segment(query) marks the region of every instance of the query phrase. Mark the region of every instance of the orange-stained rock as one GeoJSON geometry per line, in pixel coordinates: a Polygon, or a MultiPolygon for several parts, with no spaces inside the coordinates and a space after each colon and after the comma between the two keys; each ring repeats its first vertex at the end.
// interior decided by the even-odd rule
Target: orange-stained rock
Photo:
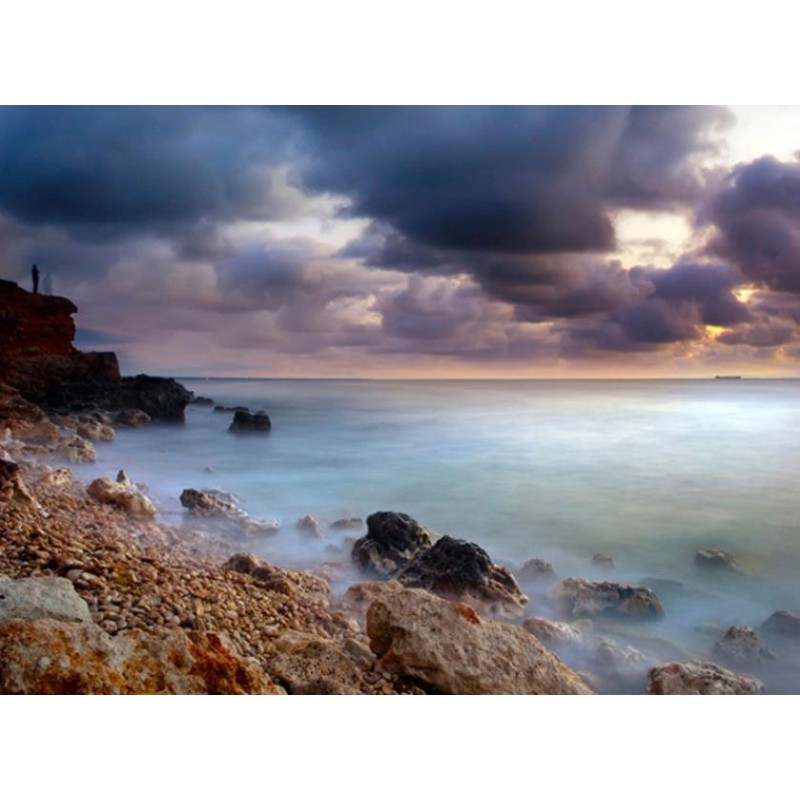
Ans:
{"type": "Polygon", "coordinates": [[[242,659],[226,646],[217,633],[177,631],[157,634],[140,631],[131,631],[112,637],[93,624],[42,619],[31,621],[8,619],[0,624],[0,692],[6,694],[282,694],[255,661],[242,659]]]}

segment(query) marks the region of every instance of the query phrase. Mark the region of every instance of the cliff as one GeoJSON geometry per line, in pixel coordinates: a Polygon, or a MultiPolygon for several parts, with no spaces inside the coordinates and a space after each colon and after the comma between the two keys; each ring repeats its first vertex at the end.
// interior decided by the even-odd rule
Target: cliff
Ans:
{"type": "Polygon", "coordinates": [[[68,298],[29,293],[11,281],[0,281],[0,382],[17,393],[23,400],[45,409],[64,409],[83,410],[99,408],[113,410],[136,408],[143,410],[152,418],[179,421],[184,419],[184,408],[193,395],[174,380],[141,375],[134,378],[121,378],[117,356],[112,352],[82,352],[74,347],[75,325],[72,316],[79,310],[68,298]]]}

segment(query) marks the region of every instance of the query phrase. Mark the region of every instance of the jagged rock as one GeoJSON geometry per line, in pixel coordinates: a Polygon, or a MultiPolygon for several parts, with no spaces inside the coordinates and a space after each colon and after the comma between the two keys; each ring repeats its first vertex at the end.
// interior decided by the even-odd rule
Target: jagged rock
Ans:
{"type": "Polygon", "coordinates": [[[0,503],[19,503],[38,507],[38,503],[21,477],[19,464],[11,460],[0,457],[0,503]]]}
{"type": "Polygon", "coordinates": [[[372,603],[367,614],[367,627],[371,649],[379,656],[383,667],[446,694],[592,694],[585,683],[535,638],[516,626],[481,619],[471,606],[444,600],[420,589],[402,589],[372,603]]]}
{"type": "Polygon", "coordinates": [[[95,442],[109,442],[114,440],[115,434],[113,428],[109,426],[96,421],[87,421],[78,425],[76,432],[82,438],[95,442]]]}
{"type": "Polygon", "coordinates": [[[126,427],[140,427],[152,421],[150,415],[138,408],[129,408],[118,411],[114,416],[114,423],[126,427]]]}
{"type": "Polygon", "coordinates": [[[765,645],[752,628],[746,627],[732,626],[726,632],[722,639],[715,643],[714,652],[721,657],[731,662],[751,662],[761,660],[771,660],[775,658],[775,654],[765,645]]]}
{"type": "Polygon", "coordinates": [[[271,430],[271,422],[269,417],[264,411],[260,411],[255,414],[251,414],[248,410],[237,410],[234,415],[233,420],[228,430],[231,432],[266,432],[271,430]]]}
{"type": "Polygon", "coordinates": [[[783,610],[775,612],[759,626],[759,630],[765,635],[783,637],[795,639],[800,639],[800,617],[783,610]]]}
{"type": "Polygon", "coordinates": [[[278,654],[269,661],[268,670],[272,678],[287,689],[289,694],[316,695],[353,695],[360,694],[359,686],[362,674],[353,657],[344,648],[341,642],[306,633],[290,632],[279,637],[274,645],[278,654]]]}
{"type": "Polygon", "coordinates": [[[358,517],[348,517],[339,519],[330,524],[330,528],[336,530],[356,530],[362,528],[364,523],[362,518],[358,517]]]}
{"type": "Polygon", "coordinates": [[[591,563],[595,566],[612,569],[616,567],[615,561],[610,555],[602,553],[598,553],[592,556],[591,563]]]}
{"type": "Polygon", "coordinates": [[[138,630],[110,636],[96,625],[47,619],[34,620],[8,619],[0,623],[0,694],[282,694],[255,661],[242,659],[225,644],[218,634],[207,632],[174,632],[154,634],[138,630]]]}
{"type": "Polygon", "coordinates": [[[739,572],[738,560],[731,553],[715,548],[707,548],[697,551],[695,558],[696,563],[700,568],[724,571],[725,570],[739,572]]]}
{"type": "Polygon", "coordinates": [[[324,579],[307,573],[294,572],[277,567],[248,553],[239,553],[230,557],[222,566],[222,570],[236,572],[249,576],[263,589],[289,595],[295,599],[299,597],[327,606],[330,602],[330,587],[324,579]]]}
{"type": "Polygon", "coordinates": [[[353,562],[362,569],[379,577],[391,577],[414,558],[420,552],[431,547],[433,540],[431,532],[406,514],[393,512],[376,512],[367,517],[367,534],[354,543],[352,553],[353,562]]]}
{"type": "Polygon", "coordinates": [[[514,577],[507,568],[494,564],[487,552],[475,544],[444,535],[431,547],[420,552],[394,575],[399,582],[410,588],[422,588],[446,598],[460,600],[479,605],[494,613],[521,615],[528,600],[521,591],[514,577]]]}
{"type": "Polygon", "coordinates": [[[44,618],[65,621],[75,621],[92,622],[92,617],[87,604],[75,590],[70,580],[61,577],[49,576],[14,580],[5,576],[0,576],[0,620],[13,618],[31,621],[44,618]]]}
{"type": "Polygon", "coordinates": [[[140,492],[130,483],[119,483],[107,477],[101,477],[92,481],[87,489],[87,494],[99,502],[111,505],[121,509],[133,517],[145,519],[153,519],[156,515],[156,508],[150,499],[140,492]]]}
{"type": "Polygon", "coordinates": [[[61,441],[56,449],[56,453],[65,457],[72,463],[94,463],[97,457],[94,445],[89,441],[77,435],[65,438],[61,441]]]}
{"type": "Polygon", "coordinates": [[[298,520],[297,525],[298,530],[308,535],[316,537],[322,537],[321,527],[319,521],[312,516],[308,515],[298,520]]]}
{"type": "Polygon", "coordinates": [[[522,623],[522,628],[533,635],[548,647],[556,648],[581,645],[583,641],[583,631],[578,626],[569,623],[549,620],[537,617],[525,619],[522,623]]]}
{"type": "Polygon", "coordinates": [[[523,580],[537,580],[549,578],[555,576],[555,571],[552,563],[543,559],[537,558],[531,558],[522,564],[517,571],[518,577],[523,580]]]}
{"type": "Polygon", "coordinates": [[[355,617],[362,625],[365,621],[368,608],[376,599],[403,589],[402,585],[396,580],[380,580],[357,583],[350,586],[345,592],[340,602],[341,608],[355,617]]]}
{"type": "Polygon", "coordinates": [[[663,607],[657,595],[647,587],[620,583],[591,581],[578,578],[568,578],[557,585],[549,594],[549,600],[572,618],[591,617],[609,613],[632,617],[655,618],[663,615],[663,607]]]}
{"type": "Polygon", "coordinates": [[[763,690],[763,683],[752,675],[732,672],[708,661],[690,661],[692,662],[666,664],[653,667],[648,674],[648,694],[659,695],[740,695],[761,694],[763,690]]]}
{"type": "Polygon", "coordinates": [[[251,517],[236,506],[230,495],[214,490],[199,490],[188,488],[183,491],[180,497],[181,504],[194,516],[229,523],[239,532],[247,536],[264,535],[272,535],[280,529],[280,523],[274,520],[259,520],[251,517]]]}

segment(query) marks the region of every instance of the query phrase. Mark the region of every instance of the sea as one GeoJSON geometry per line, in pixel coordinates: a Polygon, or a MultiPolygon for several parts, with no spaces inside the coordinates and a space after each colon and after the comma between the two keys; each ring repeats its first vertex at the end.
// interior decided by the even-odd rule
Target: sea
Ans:
{"type": "MultiPolygon", "coordinates": [[[[178,498],[185,487],[231,492],[248,515],[282,522],[278,535],[249,542],[249,550],[279,565],[306,570],[327,562],[348,564],[353,532],[328,530],[333,520],[385,510],[405,512],[436,532],[478,543],[495,561],[514,569],[533,556],[552,562],[558,579],[572,576],[652,585],[666,608],[663,619],[646,624],[601,623],[603,634],[661,659],[714,658],[714,644],[730,626],[757,626],[779,608],[800,615],[800,380],[573,380],[463,381],[182,379],[190,390],[225,406],[244,406],[269,413],[273,429],[267,434],[236,435],[227,431],[233,414],[190,404],[184,425],[155,424],[137,429],[119,429],[114,444],[98,445],[98,462],[75,469],[81,479],[114,474],[123,467],[134,480],[146,483],[165,523],[179,524],[186,520],[178,498]],[[736,555],[740,573],[706,571],[696,564],[695,552],[712,546],[736,555]],[[325,535],[317,540],[297,531],[296,521],[308,514],[319,520],[325,535]],[[592,563],[597,553],[612,557],[613,568],[592,563]]],[[[768,691],[800,693],[800,654],[777,654],[776,659],[747,665],[745,670],[765,679],[768,691]]],[[[644,687],[641,666],[633,655],[608,686],[615,693],[644,687]]],[[[528,616],[555,616],[547,601],[548,585],[523,586],[530,598],[528,616]]]]}

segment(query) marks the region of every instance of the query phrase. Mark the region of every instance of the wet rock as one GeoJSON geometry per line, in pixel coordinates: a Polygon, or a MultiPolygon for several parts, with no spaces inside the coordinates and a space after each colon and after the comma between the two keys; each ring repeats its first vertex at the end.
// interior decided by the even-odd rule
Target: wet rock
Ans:
{"type": "Polygon", "coordinates": [[[633,647],[608,636],[598,635],[594,639],[588,649],[588,655],[590,659],[592,668],[606,679],[611,679],[625,683],[636,680],[643,676],[649,667],[653,666],[654,659],[649,659],[645,654],[633,647]]]}
{"type": "Polygon", "coordinates": [[[235,412],[232,422],[228,430],[231,432],[266,432],[271,430],[271,422],[269,417],[264,411],[260,411],[255,414],[251,414],[248,410],[240,410],[235,412]]]}
{"type": "Polygon", "coordinates": [[[114,440],[115,434],[113,428],[96,421],[87,421],[77,425],[77,435],[85,439],[94,442],[109,442],[114,440]]]}
{"type": "Polygon", "coordinates": [[[533,635],[548,647],[556,649],[563,647],[582,645],[583,641],[583,630],[576,625],[570,624],[565,622],[553,621],[538,617],[525,619],[522,623],[522,628],[533,635]]]}
{"type": "Polygon", "coordinates": [[[195,396],[190,402],[190,404],[200,406],[213,406],[214,404],[213,399],[207,397],[201,396],[195,396]]]}
{"type": "Polygon", "coordinates": [[[151,422],[151,417],[141,409],[135,408],[123,409],[117,412],[114,416],[114,423],[126,427],[140,427],[151,422]]]}
{"type": "Polygon", "coordinates": [[[516,573],[519,578],[526,581],[546,579],[555,576],[555,571],[552,563],[543,559],[537,558],[531,558],[523,563],[516,573]]]}
{"type": "Polygon", "coordinates": [[[56,449],[57,453],[65,457],[72,463],[94,463],[96,460],[96,451],[94,445],[89,441],[77,435],[65,438],[61,441],[56,449]]]}
{"type": "Polygon", "coordinates": [[[98,398],[97,402],[100,407],[108,409],[140,409],[152,419],[174,422],[185,422],[185,408],[193,394],[174,379],[140,374],[133,377],[122,378],[118,385],[98,398]]]}
{"type": "Polygon", "coordinates": [[[242,406],[234,406],[214,405],[214,412],[249,412],[249,408],[242,406]]]}
{"type": "Polygon", "coordinates": [[[594,566],[611,569],[616,567],[615,561],[610,555],[602,553],[592,555],[591,562],[594,566]]]}
{"type": "Polygon", "coordinates": [[[100,477],[91,482],[87,489],[87,494],[94,499],[102,503],[112,505],[124,511],[132,517],[144,519],[154,519],[156,515],[156,508],[150,499],[145,495],[139,492],[131,482],[118,482],[106,477],[100,477]]]}
{"type": "Polygon", "coordinates": [[[654,667],[648,672],[648,694],[659,695],[740,695],[761,694],[763,690],[763,683],[752,675],[733,672],[707,661],[689,661],[691,662],[665,664],[654,667]]]}
{"type": "Polygon", "coordinates": [[[242,659],[229,648],[216,633],[193,632],[188,634],[178,630],[156,635],[139,630],[109,636],[98,625],[45,619],[34,620],[8,619],[0,623],[0,693],[11,694],[275,694],[282,693],[254,661],[242,659]]]}
{"type": "Polygon", "coordinates": [[[91,622],[92,618],[86,602],[75,590],[70,580],[61,577],[49,576],[14,580],[5,576],[0,576],[0,620],[12,618],[28,620],[48,619],[91,622]]]}
{"type": "Polygon", "coordinates": [[[272,678],[286,688],[289,694],[316,695],[351,695],[360,694],[359,686],[362,673],[351,656],[340,642],[307,633],[291,632],[280,637],[273,643],[278,654],[268,662],[268,671],[272,678]]]}
{"type": "Polygon", "coordinates": [[[391,577],[414,558],[418,553],[431,547],[434,539],[430,531],[406,514],[393,512],[376,512],[367,518],[367,534],[354,543],[352,553],[352,558],[355,564],[365,571],[380,577],[391,577]]]}
{"type": "Polygon", "coordinates": [[[339,519],[330,524],[330,528],[336,530],[356,530],[362,528],[364,523],[361,517],[348,517],[339,519]]]}
{"type": "Polygon", "coordinates": [[[246,536],[271,535],[277,532],[280,527],[280,523],[274,520],[259,520],[251,517],[236,506],[229,494],[213,490],[199,490],[187,488],[180,494],[180,502],[189,512],[193,516],[227,523],[246,536]]]}
{"type": "Polygon", "coordinates": [[[726,632],[722,639],[715,643],[714,652],[720,657],[732,662],[750,662],[762,660],[771,660],[775,658],[775,654],[765,645],[752,628],[732,626],[726,632]]]}
{"type": "Polygon", "coordinates": [[[783,610],[775,612],[759,626],[759,631],[765,635],[795,639],[800,639],[800,617],[783,610]]]}
{"type": "Polygon", "coordinates": [[[620,583],[592,581],[578,578],[569,578],[557,585],[549,594],[550,601],[568,615],[574,618],[585,617],[592,617],[604,614],[612,614],[647,619],[657,618],[663,616],[663,607],[657,595],[647,587],[620,583]]]}
{"type": "Polygon", "coordinates": [[[298,530],[310,536],[317,537],[322,537],[321,527],[319,521],[312,516],[308,515],[300,519],[299,519],[296,526],[298,530]]]}
{"type": "Polygon", "coordinates": [[[535,638],[516,626],[481,619],[469,605],[444,600],[420,589],[403,589],[371,603],[367,615],[367,627],[372,651],[382,658],[381,664],[396,674],[421,682],[437,691],[449,694],[591,694],[590,690],[583,681],[535,638]]]}
{"type": "Polygon", "coordinates": [[[487,552],[475,544],[444,535],[431,547],[420,552],[395,575],[396,579],[405,586],[412,588],[423,588],[445,598],[460,600],[481,606],[494,613],[503,613],[515,616],[521,615],[528,600],[521,591],[514,577],[507,568],[494,564],[487,552]]]}
{"type": "Polygon", "coordinates": [[[737,559],[729,552],[715,548],[707,548],[697,551],[695,558],[695,562],[700,568],[718,571],[740,571],[737,559]]]}

